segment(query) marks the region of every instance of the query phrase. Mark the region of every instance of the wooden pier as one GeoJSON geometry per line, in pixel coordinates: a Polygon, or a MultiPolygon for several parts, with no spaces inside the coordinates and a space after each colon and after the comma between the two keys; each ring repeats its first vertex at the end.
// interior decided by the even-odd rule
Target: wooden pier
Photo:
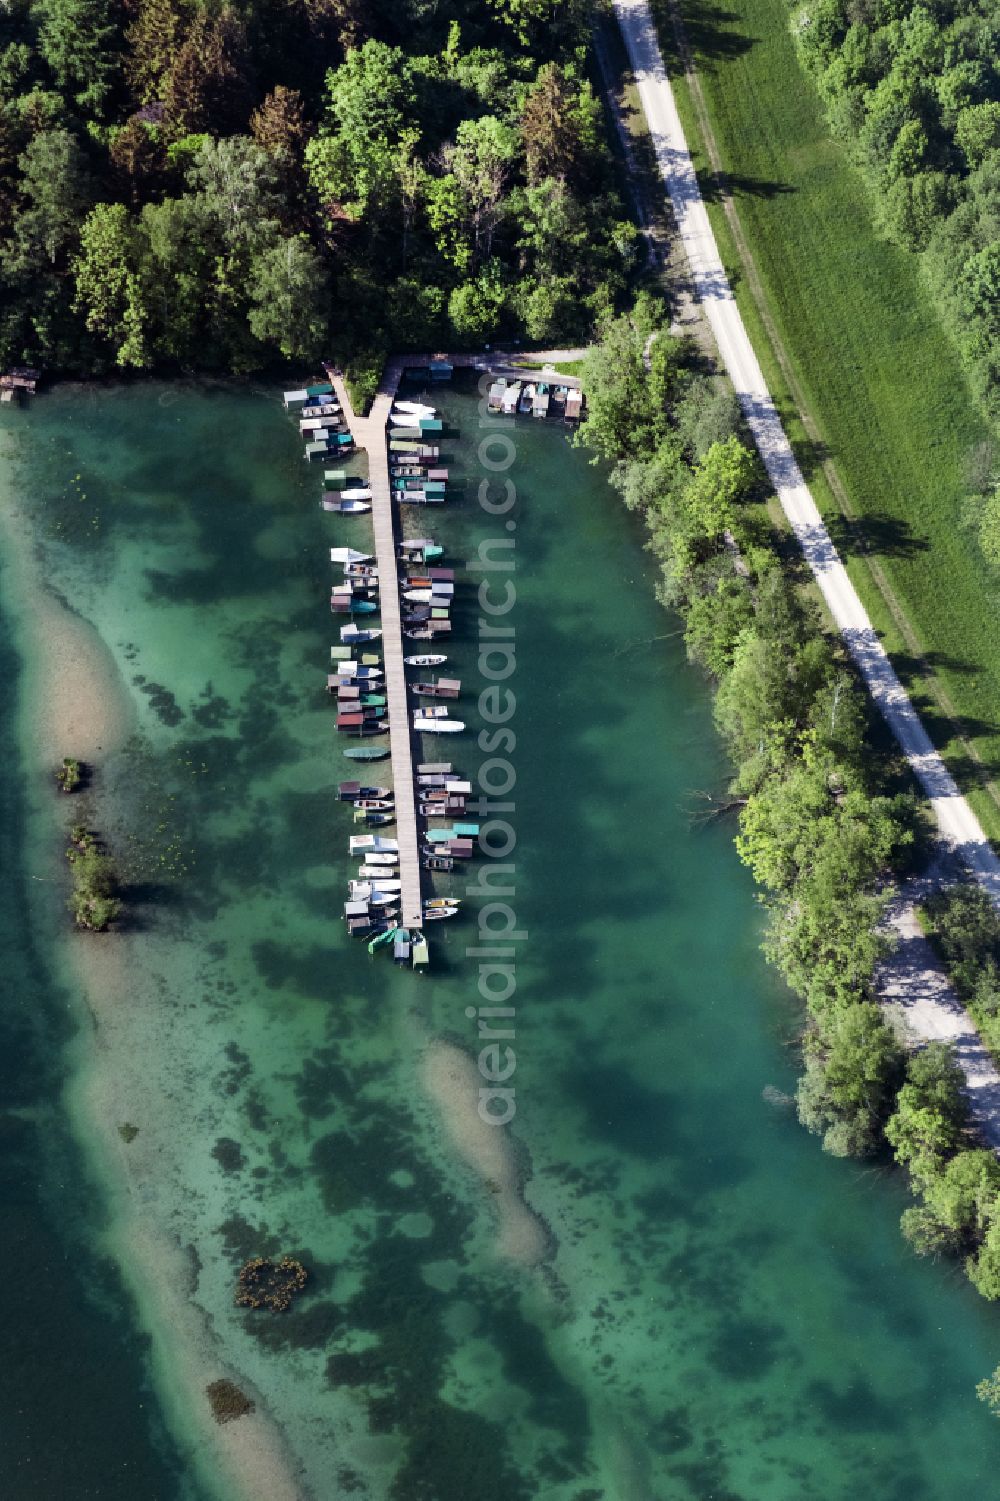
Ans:
{"type": "Polygon", "coordinates": [[[389,364],[368,418],[356,417],[345,385],[340,375],[331,369],[330,376],[355,443],[368,454],[374,537],[378,568],[383,653],[395,803],[401,889],[401,926],[412,929],[424,927],[421,874],[410,709],[405,676],[395,518],[390,485],[387,431],[392,404],[402,372],[401,362],[389,364]]]}

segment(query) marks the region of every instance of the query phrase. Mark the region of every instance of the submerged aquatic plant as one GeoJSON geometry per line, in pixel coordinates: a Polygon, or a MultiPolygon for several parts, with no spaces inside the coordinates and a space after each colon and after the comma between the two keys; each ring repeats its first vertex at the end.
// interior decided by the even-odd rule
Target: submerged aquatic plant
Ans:
{"type": "Polygon", "coordinates": [[[284,1312],[290,1307],[294,1297],[303,1290],[309,1274],[302,1263],[287,1255],[276,1261],[263,1257],[255,1257],[246,1262],[240,1271],[235,1299],[236,1305],[257,1309],[265,1308],[277,1312],[284,1312]]]}
{"type": "Polygon", "coordinates": [[[254,1411],[255,1403],[231,1380],[221,1378],[208,1384],[205,1388],[213,1414],[217,1423],[222,1424],[236,1420],[254,1411]]]}

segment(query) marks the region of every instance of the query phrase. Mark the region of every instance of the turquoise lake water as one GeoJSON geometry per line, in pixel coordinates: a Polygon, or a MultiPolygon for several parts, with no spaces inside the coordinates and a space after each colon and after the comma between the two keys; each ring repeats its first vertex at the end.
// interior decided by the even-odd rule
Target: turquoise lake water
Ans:
{"type": "MultiPolygon", "coordinates": [[[[128,1212],[186,1250],[189,1300],[207,1319],[220,1360],[245,1378],[287,1438],[303,1495],[545,1501],[945,1501],[988,1484],[1000,1457],[1000,1428],[975,1398],[974,1385],[1000,1361],[1000,1322],[952,1269],[916,1262],[897,1233],[906,1197],[898,1177],[825,1158],[789,1110],[798,1009],[759,956],[760,913],[725,826],[697,824],[698,791],[725,783],[706,685],[686,664],[674,621],[654,603],[651,564],[603,477],[554,425],[513,425],[515,504],[502,520],[479,508],[478,402],[470,387],[435,395],[458,437],[444,443],[464,490],[454,505],[415,517],[460,562],[488,538],[515,541],[515,650],[513,907],[527,936],[517,947],[515,1140],[526,1203],[546,1228],[551,1257],[530,1269],[497,1255],[496,1193],[463,1162],[423,1081],[427,1050],[443,1043],[474,1053],[476,898],[460,921],[431,926],[431,973],[401,971],[347,940],[341,920],[350,822],[331,790],[347,774],[323,685],[337,622],[328,612],[329,545],[368,546],[369,525],[320,512],[321,470],[304,466],[296,428],[273,389],[144,386],[54,392],[1,421],[14,457],[2,483],[31,518],[49,584],[112,649],[138,728],[99,768],[85,807],[119,853],[136,890],[129,926],[94,952],[128,974],[128,1002],[93,1030],[62,939],[52,876],[68,811],[40,791],[41,751],[14,721],[15,640],[33,671],[29,610],[3,639],[5,1009],[3,1203],[10,1265],[43,1267],[41,1294],[9,1306],[0,1431],[15,1497],[237,1498],[239,1488],[219,1471],[172,1382],[185,1351],[165,1338],[129,1259],[128,1212]],[[309,1293],[283,1318],[247,1314],[231,1304],[236,1269],[248,1254],[299,1254],[312,1271],[309,1293]],[[140,1134],[114,1158],[84,1140],[80,1097],[97,1102],[111,1136],[127,1120],[140,1134]]],[[[461,715],[479,729],[476,592],[466,584],[448,662],[465,684],[461,715]]],[[[423,745],[474,776],[482,756],[469,734],[423,745]]]]}

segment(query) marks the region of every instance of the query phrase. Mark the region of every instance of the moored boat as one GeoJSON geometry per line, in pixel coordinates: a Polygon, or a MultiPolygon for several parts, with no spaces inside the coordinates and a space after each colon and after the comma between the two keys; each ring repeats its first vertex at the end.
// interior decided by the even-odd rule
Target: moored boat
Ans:
{"type": "Polygon", "coordinates": [[[453,585],[444,583],[436,586],[405,588],[402,593],[402,598],[409,603],[435,605],[442,608],[450,605],[453,600],[453,585]]]}
{"type": "Polygon", "coordinates": [[[433,683],[417,683],[412,685],[414,694],[420,697],[433,698],[456,699],[460,696],[461,680],[442,678],[433,683]]]}
{"type": "Polygon", "coordinates": [[[346,682],[356,682],[373,683],[382,678],[383,672],[380,666],[376,666],[374,662],[362,660],[360,663],[352,659],[345,661],[338,661],[335,677],[346,682]]]}
{"type": "Polygon", "coordinates": [[[321,503],[324,511],[348,515],[357,515],[369,513],[372,508],[371,503],[359,500],[353,500],[337,499],[324,497],[321,503]]]}
{"type": "Polygon", "coordinates": [[[420,930],[411,930],[411,962],[413,967],[419,967],[427,964],[429,959],[428,943],[420,930]]]}
{"type": "Polygon", "coordinates": [[[447,656],[443,654],[421,654],[404,657],[404,666],[427,668],[442,665],[447,662],[447,656]]]}
{"type": "Polygon", "coordinates": [[[402,413],[421,416],[433,417],[436,412],[436,408],[425,402],[414,400],[407,400],[396,398],[393,403],[393,410],[402,413]]]}
{"type": "Polygon", "coordinates": [[[369,851],[377,853],[391,853],[398,854],[398,843],[396,839],[370,835],[355,835],[350,837],[349,844],[349,853],[354,854],[364,854],[369,851]]]}
{"type": "Polygon", "coordinates": [[[433,559],[443,556],[444,548],[431,539],[422,538],[418,539],[404,539],[399,545],[399,555],[409,563],[423,564],[433,559]]]}
{"type": "Polygon", "coordinates": [[[411,942],[409,930],[402,928],[394,929],[393,958],[395,963],[409,963],[411,954],[411,942]]]}
{"type": "Polygon", "coordinates": [[[357,781],[346,781],[338,784],[338,798],[343,801],[353,801],[359,798],[386,798],[392,796],[392,789],[386,786],[370,786],[357,781]]]}
{"type": "Polygon", "coordinates": [[[353,622],[340,628],[340,638],[342,642],[349,642],[358,643],[372,641],[380,638],[382,634],[381,628],[362,628],[353,622]]]}
{"type": "Polygon", "coordinates": [[[345,748],[342,755],[350,759],[360,761],[375,761],[387,758],[390,752],[388,747],[364,746],[345,748]]]}
{"type": "Polygon", "coordinates": [[[464,721],[438,718],[431,718],[421,714],[414,715],[413,727],[417,731],[423,733],[458,733],[464,731],[466,727],[464,721]]]}
{"type": "Polygon", "coordinates": [[[334,592],[331,596],[331,613],[368,614],[377,613],[380,608],[377,602],[360,598],[355,595],[350,595],[334,592]]]}

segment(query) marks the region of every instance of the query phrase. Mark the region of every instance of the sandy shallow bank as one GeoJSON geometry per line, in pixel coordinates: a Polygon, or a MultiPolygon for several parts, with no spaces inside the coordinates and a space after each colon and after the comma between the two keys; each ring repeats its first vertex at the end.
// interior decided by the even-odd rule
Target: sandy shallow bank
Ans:
{"type": "MultiPolygon", "coordinates": [[[[116,1126],[135,1114],[121,1087],[128,1070],[117,1065],[130,1033],[124,1021],[142,983],[142,956],[136,939],[124,934],[104,938],[68,931],[58,959],[72,990],[85,996],[92,1023],[76,1040],[76,1071],[65,1100],[80,1143],[113,1208],[104,1248],[118,1264],[152,1342],[152,1364],[158,1393],[181,1453],[188,1455],[202,1485],[225,1501],[302,1501],[307,1493],[290,1452],[260,1393],[239,1372],[226,1368],[205,1312],[193,1301],[196,1273],[190,1253],[150,1216],[143,1187],[157,1171],[157,1142],[125,1148],[116,1126]],[[235,1381],[256,1404],[256,1411],[224,1426],[215,1422],[204,1389],[221,1376],[235,1381]]],[[[97,765],[122,748],[136,727],[135,709],[113,654],[94,628],[48,587],[29,522],[6,487],[0,491],[0,534],[4,547],[3,589],[25,663],[19,712],[32,798],[42,809],[32,867],[50,861],[61,805],[45,810],[49,773],[66,754],[97,765]]]]}
{"type": "Polygon", "coordinates": [[[114,1211],[105,1243],[134,1295],[142,1322],[153,1339],[152,1358],[156,1387],[179,1446],[190,1453],[206,1483],[220,1496],[248,1501],[302,1501],[308,1493],[279,1428],[268,1412],[264,1395],[241,1373],[227,1364],[210,1319],[195,1300],[197,1268],[193,1250],[150,1214],[148,1185],[156,1179],[168,1150],[162,1125],[170,1119],[170,1103],[136,1096],[135,1073],[115,1065],[129,1041],[128,1010],[137,1000],[135,940],[93,941],[89,935],[73,935],[69,944],[74,972],[85,991],[96,1029],[69,1100],[70,1108],[112,1193],[114,1211]],[[255,1403],[255,1411],[223,1426],[214,1422],[205,1388],[220,1377],[234,1381],[255,1403]],[[162,1124],[142,1130],[127,1147],[119,1135],[117,1123],[138,1118],[162,1124]]]}
{"type": "Polygon", "coordinates": [[[422,1082],[438,1110],[454,1152],[479,1176],[492,1195],[498,1222],[497,1253],[502,1257],[531,1267],[540,1263],[551,1253],[551,1241],[547,1228],[526,1203],[522,1191],[523,1177],[516,1144],[506,1127],[490,1125],[479,1116],[478,1106],[481,1078],[474,1060],[458,1046],[440,1039],[429,1042],[422,1063],[422,1082]]]}
{"type": "MultiPolygon", "coordinates": [[[[49,588],[31,529],[31,523],[7,488],[0,488],[0,516],[6,563],[3,573],[4,597],[19,628],[19,643],[25,660],[21,712],[30,743],[55,766],[67,754],[90,762],[119,750],[135,727],[134,707],[113,655],[94,628],[49,588]]],[[[0,467],[7,456],[0,447],[0,467]]]]}

